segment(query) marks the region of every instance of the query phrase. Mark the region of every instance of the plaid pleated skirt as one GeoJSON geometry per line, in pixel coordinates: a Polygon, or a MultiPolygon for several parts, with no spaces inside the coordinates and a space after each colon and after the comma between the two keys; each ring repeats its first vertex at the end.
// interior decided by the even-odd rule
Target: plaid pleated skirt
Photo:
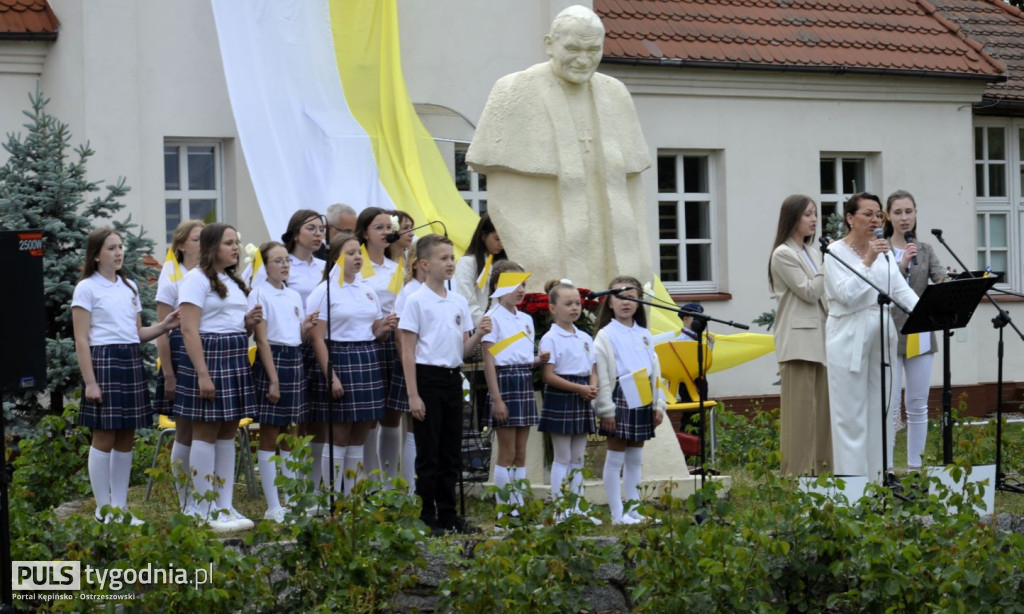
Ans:
{"type": "Polygon", "coordinates": [[[328,422],[328,410],[333,406],[335,421],[343,423],[378,420],[384,417],[384,389],[380,365],[378,345],[377,341],[349,342],[329,341],[328,346],[332,365],[343,386],[343,397],[339,400],[331,399],[327,381],[319,365],[315,364],[311,379],[311,398],[312,420],[318,422],[328,422]]]}
{"type": "Polygon", "coordinates": [[[242,333],[219,334],[200,333],[207,368],[215,389],[215,399],[207,400],[200,397],[198,377],[187,352],[183,350],[179,356],[178,380],[174,404],[175,415],[191,420],[205,422],[229,422],[255,416],[256,407],[254,389],[248,357],[248,337],[242,333]]]}
{"type": "Polygon", "coordinates": [[[608,437],[613,437],[631,441],[645,441],[654,437],[653,412],[652,405],[631,409],[629,408],[619,385],[617,383],[613,392],[616,409],[615,413],[616,427],[615,432],[609,432],[602,428],[598,430],[599,434],[608,437]]]}
{"type": "MultiPolygon", "coordinates": [[[[569,435],[590,434],[595,432],[595,417],[591,402],[585,400],[577,393],[563,390],[545,385],[543,396],[543,402],[538,430],[546,433],[569,435]]],[[[589,385],[590,379],[590,374],[584,375],[561,375],[559,376],[575,384],[589,385]]]]}
{"type": "Polygon", "coordinates": [[[403,367],[399,356],[396,355],[392,370],[390,383],[387,396],[386,409],[404,413],[409,413],[410,409],[406,384],[403,367]]]}
{"type": "Polygon", "coordinates": [[[491,413],[490,423],[492,427],[526,427],[535,425],[539,422],[536,403],[536,397],[533,387],[531,364],[497,366],[496,369],[499,391],[508,411],[508,419],[506,423],[500,424],[495,424],[493,418],[493,401],[488,394],[488,400],[491,413]]]}
{"type": "Polygon", "coordinates": [[[308,421],[307,384],[303,362],[302,346],[289,346],[277,344],[270,344],[271,354],[279,382],[280,400],[276,403],[271,403],[266,396],[270,383],[267,372],[258,353],[252,367],[258,421],[262,424],[284,427],[308,421]]]}
{"type": "Polygon", "coordinates": [[[386,395],[389,390],[391,380],[393,376],[394,364],[398,356],[397,347],[395,341],[395,331],[390,331],[388,335],[383,339],[377,341],[377,345],[379,356],[379,361],[383,385],[386,395]]]}
{"type": "MultiPolygon", "coordinates": [[[[157,371],[155,398],[153,403],[156,413],[167,415],[173,415],[173,401],[165,399],[165,379],[162,368],[157,371]]],[[[184,352],[184,345],[183,336],[179,327],[168,333],[168,341],[170,346],[171,366],[172,371],[177,374],[178,365],[180,361],[179,354],[184,352]]]]}
{"type": "Polygon", "coordinates": [[[139,343],[95,346],[89,347],[94,374],[102,396],[102,403],[86,401],[83,392],[78,423],[88,428],[108,430],[134,429],[151,426],[153,422],[153,412],[139,343]]]}

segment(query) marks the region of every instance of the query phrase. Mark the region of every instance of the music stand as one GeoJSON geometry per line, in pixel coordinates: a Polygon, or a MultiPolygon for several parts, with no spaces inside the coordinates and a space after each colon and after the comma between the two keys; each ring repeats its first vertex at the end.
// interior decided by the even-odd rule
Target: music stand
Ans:
{"type": "Polygon", "coordinates": [[[952,464],[952,438],[950,348],[951,330],[965,327],[985,294],[996,282],[995,277],[954,280],[927,286],[900,332],[905,335],[924,332],[943,331],[943,381],[942,404],[943,461],[945,465],[952,464]]]}

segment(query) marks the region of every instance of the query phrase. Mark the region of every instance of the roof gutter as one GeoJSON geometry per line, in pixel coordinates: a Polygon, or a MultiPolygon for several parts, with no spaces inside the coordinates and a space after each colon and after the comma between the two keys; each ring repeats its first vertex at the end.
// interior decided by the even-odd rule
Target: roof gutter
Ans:
{"type": "Polygon", "coordinates": [[[51,42],[56,41],[59,33],[55,32],[0,32],[0,41],[44,41],[51,42]]]}
{"type": "Polygon", "coordinates": [[[1000,83],[1007,81],[1008,77],[1006,73],[999,75],[987,75],[975,73],[961,73],[899,69],[853,67],[844,65],[838,66],[803,65],[797,66],[747,62],[732,62],[689,60],[670,58],[630,58],[605,56],[601,63],[629,66],[641,66],[665,68],[688,68],[741,71],[782,72],[840,75],[848,74],[929,78],[941,78],[1000,83]]]}

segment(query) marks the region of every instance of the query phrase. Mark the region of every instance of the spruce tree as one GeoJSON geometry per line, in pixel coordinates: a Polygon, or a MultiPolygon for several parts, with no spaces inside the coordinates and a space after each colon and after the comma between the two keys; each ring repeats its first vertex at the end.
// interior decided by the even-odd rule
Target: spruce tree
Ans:
{"type": "Polygon", "coordinates": [[[120,231],[125,243],[124,273],[138,284],[144,308],[143,319],[150,322],[154,314],[153,293],[149,288],[154,282],[157,271],[143,266],[143,258],[152,254],[154,243],[129,219],[119,223],[111,218],[125,206],[119,201],[130,189],[122,178],[101,190],[99,181],[88,181],[85,165],[94,152],[87,143],[71,149],[71,134],[69,126],[45,110],[48,102],[37,85],[36,93],[29,95],[31,109],[23,111],[30,121],[24,125],[26,135],[10,133],[4,146],[10,157],[0,169],[0,227],[7,229],[42,229],[44,236],[44,284],[46,322],[47,385],[44,390],[5,398],[5,414],[14,420],[14,427],[33,425],[42,414],[61,412],[66,398],[82,387],[82,380],[75,353],[71,308],[73,289],[80,277],[86,237],[96,226],[109,225],[120,231]]]}

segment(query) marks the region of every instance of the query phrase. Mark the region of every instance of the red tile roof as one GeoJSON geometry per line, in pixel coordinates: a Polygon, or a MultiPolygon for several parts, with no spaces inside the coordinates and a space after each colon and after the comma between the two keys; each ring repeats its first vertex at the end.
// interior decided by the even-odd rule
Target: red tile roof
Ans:
{"type": "Polygon", "coordinates": [[[0,0],[0,40],[56,40],[60,23],[50,6],[47,0],[0,0]]]}
{"type": "Polygon", "coordinates": [[[825,72],[851,72],[912,74],[997,80],[1005,74],[1004,66],[984,52],[980,44],[968,38],[958,25],[943,17],[925,0],[594,0],[594,9],[602,17],[606,30],[604,55],[606,62],[825,72]]]}
{"type": "Polygon", "coordinates": [[[985,52],[1001,61],[1008,68],[1009,78],[1006,82],[990,84],[986,89],[985,98],[1000,101],[1024,105],[1024,13],[1000,0],[930,0],[945,17],[957,24],[972,38],[982,44],[985,52]]]}

